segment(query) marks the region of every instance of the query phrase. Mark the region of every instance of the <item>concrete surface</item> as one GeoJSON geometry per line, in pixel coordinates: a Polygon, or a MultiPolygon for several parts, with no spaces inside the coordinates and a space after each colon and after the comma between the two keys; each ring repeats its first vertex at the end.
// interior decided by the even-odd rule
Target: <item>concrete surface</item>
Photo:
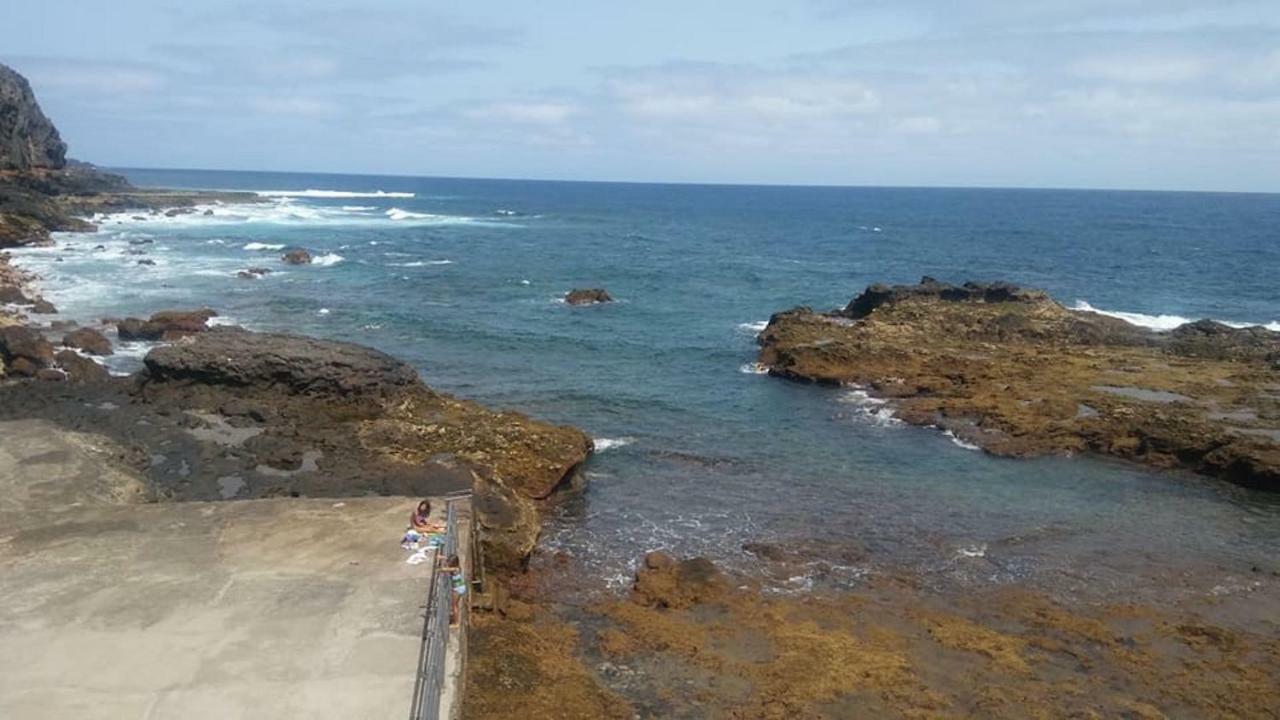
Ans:
{"type": "Polygon", "coordinates": [[[0,429],[0,498],[10,499],[0,505],[0,719],[19,720],[306,718],[383,719],[407,717],[411,702],[431,563],[408,565],[398,542],[415,501],[407,498],[281,499],[203,503],[137,504],[136,478],[106,461],[118,448],[33,423],[5,423],[0,429]]]}

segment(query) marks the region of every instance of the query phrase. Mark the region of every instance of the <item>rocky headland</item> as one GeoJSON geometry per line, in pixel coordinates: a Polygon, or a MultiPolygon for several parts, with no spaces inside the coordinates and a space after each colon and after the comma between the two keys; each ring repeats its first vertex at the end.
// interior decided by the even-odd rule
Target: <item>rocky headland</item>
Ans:
{"type": "Polygon", "coordinates": [[[66,145],[57,129],[41,109],[27,80],[9,67],[0,63],[0,249],[46,243],[52,231],[91,231],[95,226],[84,218],[95,213],[125,210],[177,214],[187,212],[198,202],[255,202],[260,199],[252,193],[137,189],[122,176],[104,172],[90,164],[68,159],[66,145]]]}
{"type": "Polygon", "coordinates": [[[1095,452],[1166,468],[1185,468],[1249,487],[1280,491],[1280,334],[1261,327],[1236,328],[1205,319],[1161,333],[1100,314],[1066,308],[1041,291],[1003,283],[953,285],[926,278],[917,285],[872,285],[841,309],[821,313],[804,307],[774,314],[760,337],[759,361],[773,375],[790,379],[859,387],[890,403],[897,418],[913,424],[939,427],[994,454],[1015,457],[1095,452]]]}

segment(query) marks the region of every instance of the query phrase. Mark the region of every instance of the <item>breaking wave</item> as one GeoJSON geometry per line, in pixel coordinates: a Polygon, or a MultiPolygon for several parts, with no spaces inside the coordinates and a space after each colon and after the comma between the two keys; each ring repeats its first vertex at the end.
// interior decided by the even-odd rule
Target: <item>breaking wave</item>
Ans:
{"type": "Polygon", "coordinates": [[[258,191],[254,193],[261,197],[282,198],[409,198],[415,198],[415,193],[409,192],[390,192],[379,190],[370,192],[366,191],[349,191],[309,189],[300,191],[258,191]]]}
{"type": "MultiPolygon", "coordinates": [[[[1170,314],[1152,315],[1131,312],[1104,310],[1093,307],[1087,301],[1079,300],[1073,306],[1074,310],[1090,312],[1123,320],[1131,324],[1159,331],[1168,331],[1195,320],[1191,318],[1170,314]]],[[[1273,331],[1280,332],[1280,321],[1274,321],[1267,323],[1255,323],[1224,320],[1216,321],[1232,327],[1241,328],[1255,326],[1261,326],[1273,331]]]]}

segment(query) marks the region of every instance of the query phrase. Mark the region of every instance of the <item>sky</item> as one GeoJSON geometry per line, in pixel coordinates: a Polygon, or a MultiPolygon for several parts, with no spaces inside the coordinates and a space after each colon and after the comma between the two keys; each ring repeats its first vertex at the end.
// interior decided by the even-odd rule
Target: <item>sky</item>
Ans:
{"type": "Polygon", "coordinates": [[[26,75],[75,156],[101,165],[553,179],[801,184],[1046,187],[1280,191],[1280,0],[1186,0],[648,0],[631,2],[371,0],[164,0],[44,0],[5,7],[6,30],[0,60],[26,75]]]}

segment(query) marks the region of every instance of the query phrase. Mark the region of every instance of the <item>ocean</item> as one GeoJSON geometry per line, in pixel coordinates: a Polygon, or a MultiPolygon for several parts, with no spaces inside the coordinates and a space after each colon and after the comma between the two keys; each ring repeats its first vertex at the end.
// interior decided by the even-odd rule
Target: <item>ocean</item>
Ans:
{"type": "MultiPolygon", "coordinates": [[[[625,586],[638,555],[650,549],[710,556],[783,592],[857,584],[870,574],[905,571],[941,586],[1014,582],[1101,600],[1247,590],[1252,566],[1280,558],[1280,499],[1189,474],[1158,472],[1094,458],[996,459],[932,429],[903,426],[883,405],[856,390],[793,384],[755,372],[756,335],[771,313],[803,304],[824,309],[843,305],[871,282],[1005,280],[1046,289],[1060,302],[1164,329],[1201,317],[1280,328],[1280,195],[1042,190],[709,186],[583,183],[165,170],[124,170],[138,186],[259,190],[268,202],[173,217],[125,214],[104,217],[98,234],[60,234],[58,247],[14,253],[44,277],[44,294],[68,317],[85,320],[204,305],[251,329],[305,333],[368,344],[412,362],[434,388],[585,429],[598,441],[585,492],[555,508],[542,543],[604,586],[625,586]],[[778,543],[802,552],[801,570],[774,577],[742,547],[751,542],[778,543]],[[606,287],[618,302],[592,307],[567,307],[560,298],[574,287],[606,287]],[[292,246],[306,248],[317,258],[311,266],[284,266],[278,256],[292,246]],[[274,271],[259,281],[238,279],[235,272],[258,265],[274,271]]],[[[111,364],[118,373],[136,369],[147,346],[126,343],[111,364]]]]}

